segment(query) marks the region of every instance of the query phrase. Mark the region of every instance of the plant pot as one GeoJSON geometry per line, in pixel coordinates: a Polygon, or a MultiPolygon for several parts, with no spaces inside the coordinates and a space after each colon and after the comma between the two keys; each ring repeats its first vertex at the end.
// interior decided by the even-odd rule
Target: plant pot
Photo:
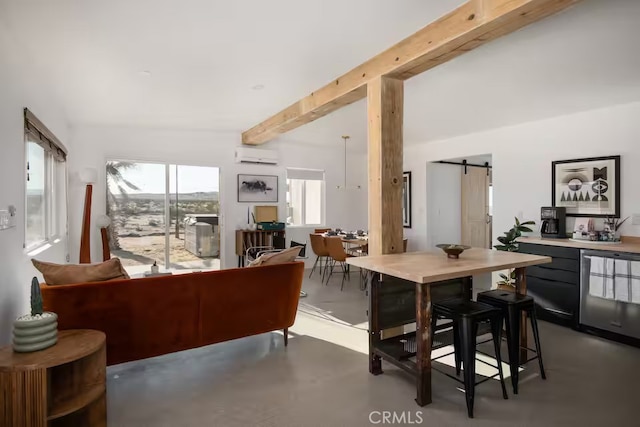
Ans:
{"type": "Polygon", "coordinates": [[[504,291],[515,292],[515,288],[513,286],[501,284],[497,284],[497,289],[500,290],[504,291]]]}
{"type": "Polygon", "coordinates": [[[45,312],[41,315],[28,315],[22,316],[15,320],[13,326],[13,347],[14,351],[23,353],[36,351],[44,349],[54,345],[57,341],[57,314],[50,312],[45,312]]]}

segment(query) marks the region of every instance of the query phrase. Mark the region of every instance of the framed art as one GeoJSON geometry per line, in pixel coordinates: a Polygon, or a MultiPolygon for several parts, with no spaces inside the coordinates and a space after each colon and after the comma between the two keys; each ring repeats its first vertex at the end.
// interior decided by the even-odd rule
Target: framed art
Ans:
{"type": "Polygon", "coordinates": [[[402,198],[403,206],[403,228],[411,228],[411,172],[403,172],[403,200],[402,198]]]}
{"type": "Polygon", "coordinates": [[[238,202],[278,202],[278,176],[264,175],[258,175],[238,174],[238,202]]]}
{"type": "Polygon", "coordinates": [[[552,162],[552,200],[553,206],[566,208],[566,215],[576,217],[605,217],[609,216],[620,217],[620,156],[601,157],[558,161],[552,162]]]}

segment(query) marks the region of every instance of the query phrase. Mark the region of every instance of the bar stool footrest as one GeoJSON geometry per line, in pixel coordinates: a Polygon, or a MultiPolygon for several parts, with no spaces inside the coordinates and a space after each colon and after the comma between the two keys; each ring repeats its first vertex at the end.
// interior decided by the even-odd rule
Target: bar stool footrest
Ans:
{"type": "MultiPolygon", "coordinates": [[[[432,370],[434,370],[456,381],[461,384],[465,384],[463,380],[452,375],[436,367],[432,366],[432,370]]],[[[495,378],[499,376],[499,373],[497,373],[492,375],[474,383],[475,387],[476,386],[483,383],[487,381],[495,378]]],[[[496,368],[494,369],[498,369],[496,365],[487,364],[490,366],[496,368]]],[[[482,362],[481,360],[475,359],[477,360],[482,362]]]]}

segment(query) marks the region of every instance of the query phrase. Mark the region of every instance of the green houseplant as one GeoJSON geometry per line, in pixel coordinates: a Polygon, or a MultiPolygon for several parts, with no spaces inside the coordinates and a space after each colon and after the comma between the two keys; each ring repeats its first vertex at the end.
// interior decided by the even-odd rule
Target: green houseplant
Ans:
{"type": "MultiPolygon", "coordinates": [[[[522,232],[530,232],[534,231],[529,226],[535,225],[535,221],[520,222],[516,216],[514,226],[508,231],[503,233],[504,235],[497,238],[500,244],[494,246],[495,249],[501,251],[517,252],[518,248],[518,244],[517,239],[522,236],[522,232]]],[[[498,282],[498,288],[511,289],[515,287],[515,282],[516,278],[515,269],[510,269],[508,275],[500,272],[499,276],[502,280],[498,282]]]]}
{"type": "Polygon", "coordinates": [[[43,311],[43,303],[38,280],[35,276],[31,283],[31,313],[20,317],[14,321],[13,336],[13,349],[17,352],[31,352],[44,349],[53,345],[57,342],[57,314],[43,311]]]}

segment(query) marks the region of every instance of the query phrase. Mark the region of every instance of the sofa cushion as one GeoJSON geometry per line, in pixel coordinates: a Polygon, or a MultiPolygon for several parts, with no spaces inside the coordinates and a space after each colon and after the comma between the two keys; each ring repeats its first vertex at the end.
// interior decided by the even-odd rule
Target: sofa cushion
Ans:
{"type": "Polygon", "coordinates": [[[290,248],[277,252],[266,253],[262,255],[248,265],[250,267],[269,265],[280,264],[282,263],[293,262],[299,254],[302,247],[300,246],[295,246],[290,248]]]}
{"type": "Polygon", "coordinates": [[[111,260],[96,264],[59,264],[44,262],[32,259],[33,264],[43,275],[46,284],[51,285],[58,285],[106,281],[120,279],[130,279],[118,258],[109,259],[111,260]]]}

